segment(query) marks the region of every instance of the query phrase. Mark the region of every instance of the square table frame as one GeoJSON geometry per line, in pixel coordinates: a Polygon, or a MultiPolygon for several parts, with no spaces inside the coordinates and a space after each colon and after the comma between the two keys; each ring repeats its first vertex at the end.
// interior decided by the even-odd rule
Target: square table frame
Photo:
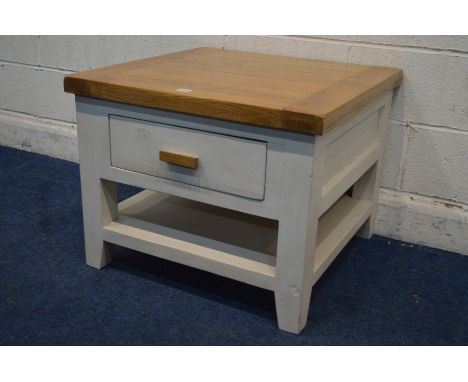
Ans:
{"type": "Polygon", "coordinates": [[[383,152],[393,91],[387,91],[345,119],[324,135],[313,136],[276,129],[271,129],[225,121],[77,96],[78,143],[82,192],[86,261],[92,267],[101,268],[111,261],[109,242],[120,245],[274,291],[279,329],[298,334],[306,324],[313,285],[356,232],[360,237],[371,238],[374,228],[383,152]],[[268,155],[264,200],[254,200],[113,167],[110,159],[109,114],[264,141],[268,144],[268,155]],[[216,250],[203,238],[197,238],[197,245],[191,242],[192,236],[177,232],[166,235],[160,227],[121,216],[120,210],[133,203],[144,202],[147,191],[119,204],[117,200],[117,182],[127,184],[278,221],[277,253],[273,261],[265,260],[266,256],[259,253],[248,253],[237,247],[218,243],[216,250]]]}

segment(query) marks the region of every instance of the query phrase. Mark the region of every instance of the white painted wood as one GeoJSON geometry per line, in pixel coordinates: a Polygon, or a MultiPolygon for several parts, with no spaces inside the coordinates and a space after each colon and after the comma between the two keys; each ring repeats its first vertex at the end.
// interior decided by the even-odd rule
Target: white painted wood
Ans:
{"type": "Polygon", "coordinates": [[[284,330],[298,334],[306,324],[312,287],[318,278],[364,221],[359,220],[354,224],[346,226],[344,238],[335,249],[329,251],[329,261],[323,259],[322,266],[314,271],[315,256],[322,256],[326,250],[322,249],[315,253],[317,244],[317,233],[319,218],[378,158],[375,153],[381,153],[379,140],[381,136],[377,124],[381,119],[380,109],[390,100],[390,94],[373,101],[360,112],[350,117],[332,130],[330,134],[317,138],[313,144],[305,142],[298,143],[293,140],[285,140],[285,150],[283,154],[283,174],[282,183],[284,187],[279,222],[277,264],[277,277],[275,281],[275,298],[279,327],[284,330]],[[371,138],[364,138],[364,145],[358,142],[363,134],[371,138]],[[330,184],[323,191],[327,179],[330,184]]]}
{"type": "Polygon", "coordinates": [[[312,286],[359,228],[368,221],[362,230],[372,233],[379,178],[379,160],[381,156],[391,96],[390,92],[369,104],[323,136],[317,137],[125,105],[77,97],[77,103],[87,259],[92,266],[101,267],[109,260],[104,242],[117,244],[274,291],[279,329],[299,334],[307,321],[312,286]],[[199,156],[210,155],[218,168],[206,174],[207,183],[183,180],[168,168],[154,169],[152,161],[163,143],[183,142],[182,146],[163,148],[199,156]],[[121,203],[117,210],[114,181],[142,187],[146,190],[121,203]],[[260,195],[259,186],[264,187],[263,201],[251,199],[260,195]],[[240,174],[230,167],[242,162],[240,174]],[[353,185],[353,197],[342,196],[353,185]],[[220,165],[221,155],[229,159],[220,165]],[[213,185],[212,181],[221,183],[223,188],[213,185]]]}
{"type": "Polygon", "coordinates": [[[352,237],[369,217],[371,212],[372,205],[371,201],[355,199],[347,196],[342,196],[342,198],[321,217],[319,221],[317,239],[317,244],[315,252],[313,282],[314,284],[352,237]]]}
{"type": "Polygon", "coordinates": [[[377,174],[379,166],[379,163],[375,163],[358,181],[354,184],[352,192],[353,198],[365,200],[372,202],[372,206],[371,213],[368,219],[365,223],[362,228],[358,233],[358,237],[359,236],[366,239],[370,239],[374,232],[375,210],[377,203],[373,203],[374,198],[378,197],[377,193],[378,193],[379,186],[377,180],[377,174]]]}
{"type": "Polygon", "coordinates": [[[113,166],[201,187],[260,200],[264,199],[266,162],[266,142],[245,139],[226,135],[217,134],[146,121],[131,119],[118,116],[110,116],[111,161],[113,166]],[[167,151],[192,156],[198,158],[198,169],[186,168],[160,161],[159,156],[159,151],[167,151]]]}
{"type": "Polygon", "coordinates": [[[374,142],[357,157],[345,168],[329,180],[322,189],[320,205],[320,216],[332,206],[362,175],[366,171],[378,161],[380,150],[380,142],[374,142]]]}
{"type": "Polygon", "coordinates": [[[101,232],[102,225],[107,224],[117,217],[117,188],[114,182],[99,178],[97,170],[97,164],[100,163],[102,152],[99,137],[94,122],[87,112],[77,105],[77,119],[80,127],[78,133],[78,140],[80,163],[80,171],[83,212],[86,258],[87,264],[98,269],[106,265],[111,259],[110,248],[103,240],[101,232]]]}
{"type": "Polygon", "coordinates": [[[382,119],[382,110],[391,100],[391,92],[372,101],[358,113],[351,116],[340,125],[334,128],[330,133],[318,138],[317,144],[325,154],[325,172],[326,176],[323,183],[320,205],[320,215],[330,208],[367,170],[377,162],[382,153],[382,132],[379,126],[382,119]]]}
{"type": "Polygon", "coordinates": [[[325,163],[323,183],[326,185],[330,180],[346,170],[347,166],[354,162],[361,154],[373,144],[378,142],[378,124],[379,110],[377,109],[371,114],[352,128],[346,130],[340,135],[330,142],[326,144],[325,154],[325,163]]]}
{"type": "Polygon", "coordinates": [[[277,276],[275,280],[275,300],[279,329],[298,334],[304,327],[307,321],[308,311],[313,282],[312,278],[318,218],[318,208],[324,164],[323,157],[312,143],[301,137],[302,140],[286,140],[283,155],[283,172],[282,176],[283,192],[281,202],[281,214],[279,222],[277,261],[276,266],[277,276]]]}
{"type": "Polygon", "coordinates": [[[197,236],[231,245],[255,252],[263,253],[267,256],[261,261],[270,264],[275,264],[278,225],[276,221],[266,219],[214,206],[156,192],[145,190],[119,204],[119,215],[141,220],[197,236]]]}
{"type": "Polygon", "coordinates": [[[272,289],[272,285],[275,274],[275,266],[261,261],[265,259],[270,260],[271,256],[265,255],[197,236],[158,225],[127,217],[120,217],[119,219],[104,226],[102,230],[104,239],[110,242],[162,258],[214,273],[266,289],[272,289]]]}
{"type": "Polygon", "coordinates": [[[76,97],[77,102],[83,110],[86,110],[94,125],[99,127],[96,132],[99,136],[103,156],[97,165],[100,177],[135,186],[240,211],[272,219],[278,219],[281,184],[282,152],[284,138],[297,136],[297,134],[286,132],[279,132],[275,130],[211,119],[169,112],[161,110],[143,108],[127,105],[80,97],[76,97]],[[256,200],[199,187],[183,183],[117,168],[110,165],[110,156],[109,115],[124,115],[130,118],[145,120],[157,123],[170,124],[197,130],[267,142],[267,165],[265,179],[265,192],[263,200],[256,200]]]}
{"type": "Polygon", "coordinates": [[[391,98],[392,92],[387,92],[382,98],[385,102],[379,110],[378,129],[378,140],[380,143],[377,163],[371,168],[354,184],[352,194],[354,198],[365,200],[372,201],[372,206],[371,213],[369,218],[360,230],[357,235],[366,239],[370,239],[374,233],[380,183],[382,168],[382,163],[383,151],[387,137],[387,132],[391,103],[391,98]]]}

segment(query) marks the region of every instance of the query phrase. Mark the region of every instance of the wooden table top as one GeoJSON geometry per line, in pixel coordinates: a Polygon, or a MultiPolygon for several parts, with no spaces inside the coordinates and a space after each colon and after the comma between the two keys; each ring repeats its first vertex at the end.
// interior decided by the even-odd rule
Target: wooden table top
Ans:
{"type": "Polygon", "coordinates": [[[402,71],[398,69],[285,57],[272,55],[207,48],[189,50],[67,75],[64,81],[65,91],[76,95],[226,120],[310,134],[322,134],[343,118],[362,107],[378,95],[399,85],[402,80],[402,71]]]}

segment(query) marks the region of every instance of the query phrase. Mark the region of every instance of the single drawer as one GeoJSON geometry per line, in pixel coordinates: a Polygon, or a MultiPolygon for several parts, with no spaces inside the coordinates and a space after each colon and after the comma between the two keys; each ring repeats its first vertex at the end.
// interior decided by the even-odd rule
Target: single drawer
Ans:
{"type": "Polygon", "coordinates": [[[264,198],[267,147],[265,142],[230,136],[146,121],[110,115],[111,166],[179,182],[259,200],[264,198]]]}

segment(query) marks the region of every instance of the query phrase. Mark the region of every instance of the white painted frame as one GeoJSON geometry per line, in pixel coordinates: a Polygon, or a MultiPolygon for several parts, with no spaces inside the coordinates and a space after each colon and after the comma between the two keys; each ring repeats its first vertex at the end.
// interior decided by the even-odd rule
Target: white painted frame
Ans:
{"type": "Polygon", "coordinates": [[[298,334],[306,324],[312,288],[314,284],[355,233],[367,238],[373,234],[382,155],[387,133],[387,125],[392,95],[391,91],[378,98],[322,136],[312,136],[277,130],[86,98],[76,97],[80,164],[86,255],[87,264],[99,269],[112,260],[107,243],[114,243],[274,291],[279,329],[298,334]],[[112,167],[110,159],[109,114],[267,142],[267,162],[264,200],[256,200],[194,186],[112,167]],[[151,193],[146,191],[117,206],[116,181],[127,184],[278,221],[278,237],[276,258],[230,245],[159,226],[124,216],[125,206],[138,202],[142,207],[151,193]],[[372,137],[362,150],[353,150],[365,137],[372,137]],[[333,153],[351,152],[348,158],[333,153]],[[333,174],[324,174],[328,168],[336,168],[333,174]],[[352,131],[359,131],[359,136],[353,136],[352,131]]]}

